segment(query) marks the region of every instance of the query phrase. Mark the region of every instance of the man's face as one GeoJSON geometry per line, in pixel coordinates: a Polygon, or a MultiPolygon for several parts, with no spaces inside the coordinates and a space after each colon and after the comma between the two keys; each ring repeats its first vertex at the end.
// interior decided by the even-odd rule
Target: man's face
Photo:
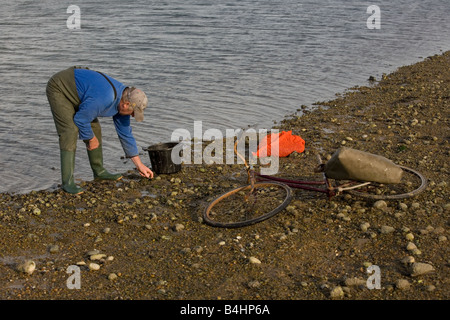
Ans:
{"type": "Polygon", "coordinates": [[[129,102],[125,102],[121,101],[119,104],[119,114],[122,115],[130,115],[134,117],[134,110],[130,107],[130,103],[129,102]]]}

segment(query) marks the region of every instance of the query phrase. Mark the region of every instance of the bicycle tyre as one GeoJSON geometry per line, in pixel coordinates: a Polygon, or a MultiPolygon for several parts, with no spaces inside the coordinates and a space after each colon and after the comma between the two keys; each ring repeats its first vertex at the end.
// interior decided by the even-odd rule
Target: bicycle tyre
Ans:
{"type": "Polygon", "coordinates": [[[245,191],[251,188],[251,185],[248,185],[241,187],[236,188],[223,194],[212,201],[209,204],[206,208],[203,213],[203,218],[206,224],[214,227],[231,228],[236,228],[240,227],[249,226],[263,221],[272,217],[286,208],[291,201],[293,196],[292,189],[288,185],[276,182],[257,182],[254,184],[254,188],[269,187],[278,187],[283,189],[287,193],[282,203],[272,210],[266,213],[262,214],[255,218],[250,219],[237,222],[224,222],[216,221],[211,217],[211,213],[214,207],[215,206],[224,199],[241,191],[245,191]]]}
{"type": "Polygon", "coordinates": [[[422,174],[417,171],[407,167],[400,166],[403,170],[412,174],[418,179],[420,180],[420,184],[417,188],[405,193],[396,194],[392,194],[388,195],[388,194],[377,195],[364,192],[358,191],[358,189],[345,191],[351,194],[360,197],[376,200],[390,200],[410,198],[419,194],[425,190],[427,185],[427,180],[422,174]]]}

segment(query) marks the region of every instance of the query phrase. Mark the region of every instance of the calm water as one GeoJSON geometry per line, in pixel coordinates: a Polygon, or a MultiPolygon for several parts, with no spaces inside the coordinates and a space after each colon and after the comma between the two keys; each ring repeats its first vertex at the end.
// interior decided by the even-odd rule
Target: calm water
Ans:
{"type": "MultiPolygon", "coordinates": [[[[355,85],[365,85],[370,74],[379,79],[382,73],[392,72],[398,67],[450,49],[450,20],[447,16],[450,11],[450,1],[438,0],[408,1],[378,1],[374,3],[362,1],[239,0],[209,1],[182,0],[172,1],[58,1],[54,0],[2,2],[0,42],[1,115],[0,128],[0,192],[18,193],[55,187],[60,181],[58,140],[45,94],[46,83],[53,74],[72,65],[85,65],[109,74],[122,82],[142,88],[148,93],[150,104],[144,123],[132,123],[139,148],[155,143],[169,141],[173,130],[183,128],[193,132],[194,121],[203,121],[203,128],[234,129],[250,126],[269,127],[301,106],[333,98],[335,94],[355,85]],[[375,3],[381,8],[381,30],[371,30],[366,27],[367,7],[375,3]],[[65,11],[71,3],[81,8],[81,30],[69,30],[65,22],[71,14],[65,11]]],[[[125,171],[134,167],[120,158],[123,154],[110,118],[101,120],[104,136],[105,162],[109,170],[125,171]]],[[[76,178],[88,180],[92,178],[83,142],[78,143],[76,178]]],[[[142,160],[149,165],[148,155],[143,152],[142,160]]]]}

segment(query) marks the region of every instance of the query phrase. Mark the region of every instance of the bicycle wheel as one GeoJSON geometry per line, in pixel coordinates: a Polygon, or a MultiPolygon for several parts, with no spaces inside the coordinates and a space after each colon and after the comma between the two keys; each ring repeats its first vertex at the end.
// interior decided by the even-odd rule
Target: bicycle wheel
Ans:
{"type": "Polygon", "coordinates": [[[347,192],[353,195],[365,198],[378,200],[401,199],[409,198],[415,196],[424,191],[427,185],[427,180],[422,174],[408,167],[400,166],[403,170],[402,181],[397,184],[387,184],[371,183],[367,186],[352,190],[348,190],[347,192]]]}
{"type": "Polygon", "coordinates": [[[252,191],[251,185],[237,188],[230,191],[218,197],[210,203],[203,213],[203,218],[206,223],[212,226],[217,227],[234,228],[252,225],[267,219],[282,211],[290,202],[292,198],[292,191],[290,187],[284,184],[273,182],[256,182],[252,191]]]}

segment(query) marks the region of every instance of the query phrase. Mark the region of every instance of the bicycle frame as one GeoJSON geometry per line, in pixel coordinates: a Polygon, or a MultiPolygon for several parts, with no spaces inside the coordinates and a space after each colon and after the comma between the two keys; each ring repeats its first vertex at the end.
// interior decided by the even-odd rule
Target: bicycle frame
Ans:
{"type": "Polygon", "coordinates": [[[279,178],[263,175],[256,174],[262,180],[271,180],[280,182],[286,184],[291,187],[315,192],[326,193],[329,198],[337,195],[344,191],[359,188],[370,184],[370,182],[364,182],[354,185],[350,181],[349,183],[340,185],[336,187],[333,187],[329,179],[324,175],[324,181],[299,181],[279,178]],[[310,185],[325,185],[327,188],[318,188],[310,187],[310,185]]]}
{"type": "Polygon", "coordinates": [[[323,181],[301,181],[285,179],[269,176],[257,174],[255,175],[262,180],[268,180],[277,181],[285,184],[290,187],[295,188],[322,193],[326,193],[329,198],[333,196],[337,195],[335,188],[332,187],[330,182],[325,176],[323,181]],[[311,186],[320,186],[318,185],[326,186],[326,188],[317,188],[311,186]]]}

